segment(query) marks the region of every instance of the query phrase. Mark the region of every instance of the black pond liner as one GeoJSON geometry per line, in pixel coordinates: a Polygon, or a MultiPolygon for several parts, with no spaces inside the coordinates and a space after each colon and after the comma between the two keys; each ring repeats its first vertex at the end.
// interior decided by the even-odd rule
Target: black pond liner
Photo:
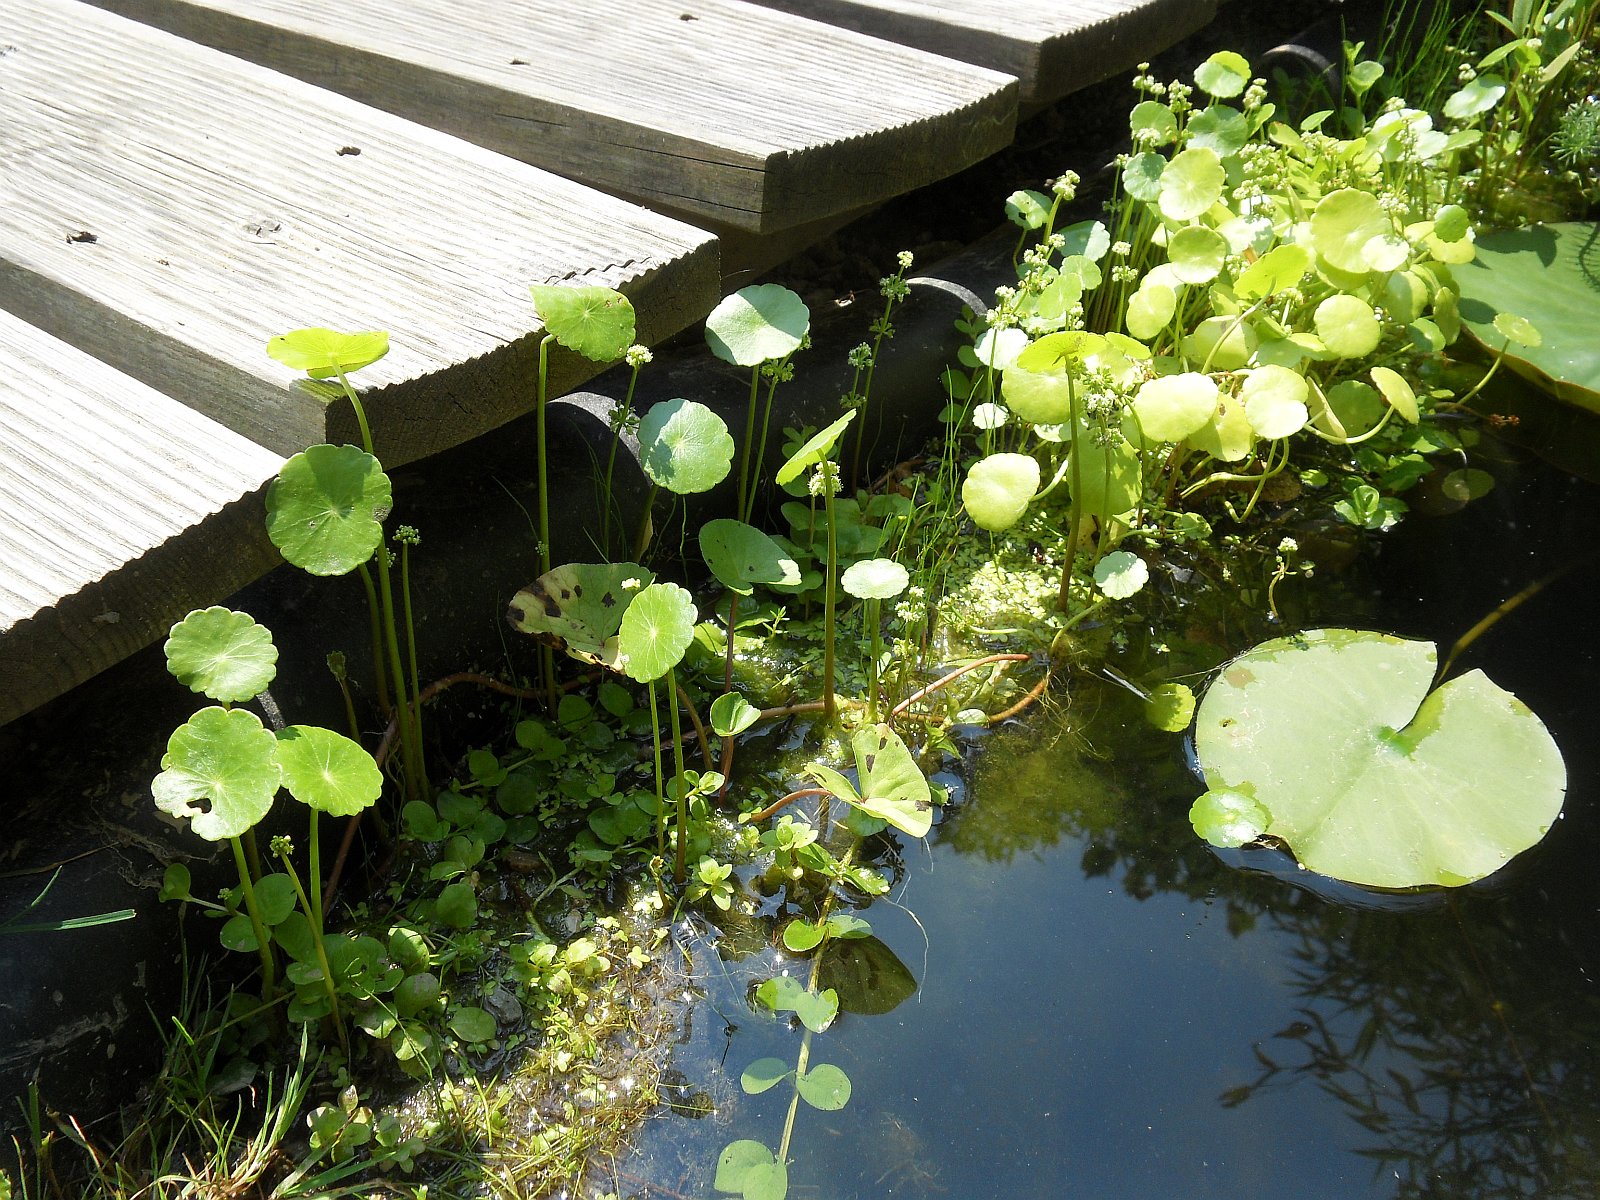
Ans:
{"type": "MultiPolygon", "coordinates": [[[[1170,1199],[1174,1197],[1593,1198],[1600,1186],[1600,910],[1594,865],[1600,846],[1600,741],[1594,734],[1600,581],[1599,488],[1538,465],[1498,462],[1496,490],[1454,515],[1414,515],[1379,539],[1339,587],[1291,579],[1279,591],[1311,624],[1378,627],[1448,646],[1497,604],[1561,567],[1575,568],[1499,623],[1461,659],[1514,693],[1547,723],[1565,757],[1570,781],[1564,815],[1547,838],[1486,881],[1447,893],[1387,894],[1312,876],[1275,851],[1212,851],[1188,827],[1187,808],[1202,789],[1180,738],[1152,731],[1129,692],[1082,673],[1060,683],[1056,701],[985,737],[945,778],[954,798],[923,845],[902,846],[892,896],[858,911],[921,984],[916,994],[875,1016],[849,1011],[812,1043],[810,1062],[840,1065],[854,1084],[849,1106],[835,1113],[801,1107],[790,1152],[790,1196],[1170,1199]]],[[[676,1107],[642,1128],[637,1147],[592,1182],[629,1200],[710,1194],[718,1151],[736,1138],[778,1144],[790,1085],[747,1097],[738,1074],[762,1056],[794,1063],[801,1031],[758,1011],[747,998],[754,981],[807,963],[776,951],[776,928],[693,943],[695,1006],[666,1077],[679,1083],[676,1107]]],[[[1130,654],[1117,666],[1135,678],[1160,677],[1161,659],[1130,654]]]]}

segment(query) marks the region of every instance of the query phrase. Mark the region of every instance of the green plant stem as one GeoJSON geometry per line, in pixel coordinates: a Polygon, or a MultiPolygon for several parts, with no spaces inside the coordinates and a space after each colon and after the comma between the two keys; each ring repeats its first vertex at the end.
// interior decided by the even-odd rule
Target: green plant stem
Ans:
{"type": "Polygon", "coordinates": [[[621,440],[622,426],[631,410],[632,401],[643,363],[636,363],[632,369],[626,393],[618,411],[623,415],[619,419],[614,416],[613,435],[610,445],[604,479],[603,499],[601,506],[601,533],[600,544],[605,555],[610,556],[611,547],[609,534],[613,509],[611,496],[617,450],[621,440]]]}
{"type": "Polygon", "coordinates": [[[378,589],[385,641],[388,649],[390,671],[395,684],[396,716],[399,724],[401,753],[405,772],[405,789],[408,799],[418,799],[421,795],[421,767],[411,706],[406,693],[405,675],[399,646],[394,599],[394,591],[387,545],[380,545],[375,556],[378,566],[378,589]]]}
{"type": "Polygon", "coordinates": [[[878,718],[878,696],[879,661],[881,650],[880,607],[882,602],[876,598],[869,598],[865,603],[865,615],[870,628],[870,642],[868,712],[868,721],[876,725],[878,718]]]}
{"type": "Polygon", "coordinates": [[[1070,592],[1081,529],[1082,514],[1081,495],[1081,464],[1080,441],[1083,435],[1078,418],[1078,405],[1073,376],[1070,367],[1067,373],[1069,405],[1069,427],[1071,434],[1068,451],[1071,473],[1071,490],[1067,546],[1057,600],[1057,608],[1065,612],[1070,603],[1070,592]]]}
{"type": "MultiPolygon", "coordinates": [[[[315,905],[307,896],[289,853],[281,853],[280,857],[302,907],[312,924],[313,941],[322,975],[323,988],[330,1002],[331,1012],[344,1056],[348,1059],[350,1051],[348,1036],[342,1017],[337,991],[324,943],[322,914],[319,905],[315,905]]],[[[316,866],[312,864],[313,889],[317,889],[316,866]]],[[[316,811],[312,810],[313,830],[315,827],[316,811]]]]}
{"type": "Polygon", "coordinates": [[[837,720],[837,701],[834,695],[835,663],[837,543],[834,498],[833,464],[825,459],[823,488],[827,523],[827,567],[824,596],[825,647],[824,652],[823,708],[825,719],[830,724],[837,720]]]}
{"type": "Polygon", "coordinates": [[[388,686],[388,677],[383,648],[383,640],[380,607],[372,574],[365,562],[357,567],[366,593],[368,606],[370,650],[380,709],[387,717],[394,711],[388,686]]]}
{"type": "Polygon", "coordinates": [[[678,689],[674,668],[669,667],[667,673],[669,704],[669,716],[671,724],[674,760],[675,780],[677,791],[677,823],[674,874],[674,881],[681,889],[686,879],[686,852],[688,817],[688,787],[684,765],[681,724],[678,709],[678,689]]]}
{"type": "Polygon", "coordinates": [[[659,717],[656,690],[656,681],[651,680],[647,685],[649,699],[654,752],[654,772],[657,806],[657,856],[662,857],[665,853],[665,797],[662,778],[663,759],[659,717]]]}
{"type": "Polygon", "coordinates": [[[426,778],[425,754],[422,737],[420,693],[421,689],[417,657],[414,617],[409,575],[410,542],[402,542],[400,563],[402,608],[406,631],[407,657],[410,674],[410,725],[414,740],[416,767],[419,778],[426,778]]]}
{"type": "MultiPolygon", "coordinates": [[[[548,347],[554,336],[547,333],[539,343],[537,361],[536,392],[536,448],[539,509],[539,558],[541,575],[548,574],[551,568],[546,412],[548,381],[548,347]]],[[[548,713],[553,717],[559,704],[559,695],[556,688],[554,651],[550,646],[540,644],[540,666],[548,713]]]]}
{"type": "Polygon", "coordinates": [[[761,424],[752,473],[751,491],[746,505],[741,507],[741,519],[749,523],[753,515],[756,486],[760,480],[760,466],[765,460],[771,415],[776,389],[782,378],[782,373],[791,356],[786,356],[776,364],[768,387],[764,406],[762,411],[761,424]]]}
{"type": "Polygon", "coordinates": [[[262,988],[263,1003],[269,1003],[276,991],[276,969],[268,933],[261,917],[243,844],[238,836],[229,839],[238,873],[243,896],[253,933],[257,941],[263,981],[262,988]]]}
{"type": "MultiPolygon", "coordinates": [[[[736,617],[739,597],[738,592],[730,592],[725,654],[723,693],[731,692],[735,644],[736,617]]],[[[720,770],[723,780],[717,796],[719,805],[725,800],[729,786],[736,739],[731,733],[722,739],[720,770]]]]}
{"type": "Polygon", "coordinates": [[[751,477],[751,464],[759,389],[759,365],[752,367],[750,391],[748,400],[747,419],[741,461],[739,490],[737,511],[742,519],[747,510],[747,502],[753,489],[751,477]]]}

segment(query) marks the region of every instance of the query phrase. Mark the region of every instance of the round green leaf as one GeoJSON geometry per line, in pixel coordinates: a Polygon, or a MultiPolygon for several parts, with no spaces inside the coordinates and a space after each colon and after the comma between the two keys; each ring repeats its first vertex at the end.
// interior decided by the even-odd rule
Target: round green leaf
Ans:
{"type": "Polygon", "coordinates": [[[1177,154],[1162,168],[1157,204],[1162,215],[1175,222],[1190,222],[1201,216],[1221,199],[1226,180],[1226,173],[1219,156],[1213,149],[1193,146],[1177,154]]]}
{"type": "Polygon", "coordinates": [[[1166,732],[1182,732],[1187,729],[1193,718],[1196,702],[1193,691],[1184,684],[1173,682],[1159,685],[1152,689],[1146,701],[1145,712],[1146,719],[1155,727],[1166,732]]]}
{"type": "Polygon", "coordinates": [[[1125,319],[1128,332],[1137,338],[1148,339],[1156,337],[1172,319],[1176,309],[1176,292],[1171,287],[1146,281],[1128,300],[1125,319]]]}
{"type": "Polygon", "coordinates": [[[795,953],[800,954],[806,953],[821,943],[825,932],[824,928],[803,919],[797,919],[784,926],[782,940],[786,948],[795,953]]]}
{"type": "Polygon", "coordinates": [[[269,356],[292,369],[306,372],[310,377],[319,379],[353,372],[384,357],[388,349],[388,333],[381,331],[342,333],[324,328],[304,328],[270,338],[267,347],[269,356]]]}
{"type": "Polygon", "coordinates": [[[973,465],[962,487],[962,501],[968,513],[979,527],[990,532],[1000,532],[1014,524],[1026,510],[1040,483],[1040,468],[1033,456],[1013,453],[991,454],[973,465]]]}
{"type": "Polygon", "coordinates": [[[1251,323],[1231,316],[1220,315],[1204,319],[1182,340],[1183,353],[1197,363],[1208,364],[1208,369],[1228,371],[1244,367],[1250,360],[1259,342],[1259,336],[1251,323]]]}
{"type": "Polygon", "coordinates": [[[1263,643],[1226,666],[1204,696],[1197,719],[1196,750],[1209,788],[1249,796],[1272,816],[1266,832],[1284,841],[1308,868],[1351,882],[1382,887],[1459,884],[1486,876],[1541,839],[1560,813],[1567,779],[1562,757],[1542,722],[1514,697],[1474,670],[1429,692],[1437,664],[1433,645],[1356,629],[1319,629],[1263,643]]]}
{"type": "Polygon", "coordinates": [[[151,784],[156,806],[176,818],[189,819],[195,834],[212,842],[240,836],[258,823],[270,809],[280,783],[280,769],[276,761],[274,737],[254,714],[244,710],[215,707],[199,710],[172,734],[161,762],[162,770],[151,784]]]}
{"type": "Polygon", "coordinates": [[[1187,126],[1187,146],[1210,149],[1224,159],[1235,154],[1250,140],[1250,123],[1244,114],[1226,105],[1214,105],[1192,115],[1187,126]]]}
{"type": "Polygon", "coordinates": [[[1510,342],[1522,347],[1536,348],[1541,344],[1542,338],[1537,328],[1524,318],[1510,313],[1500,312],[1493,319],[1493,328],[1510,342]]]}
{"type": "Polygon", "coordinates": [[[841,578],[842,586],[850,595],[859,599],[889,599],[901,594],[909,584],[909,575],[905,568],[892,560],[877,558],[858,561],[845,570],[841,578]]]}
{"type": "Polygon", "coordinates": [[[1221,461],[1238,461],[1247,457],[1254,446],[1256,434],[1247,417],[1243,405],[1234,398],[1224,393],[1219,393],[1217,408],[1211,420],[1188,438],[1188,445],[1221,461]]]}
{"type": "Polygon", "coordinates": [[[383,777],[372,756],[356,742],[340,734],[320,727],[295,725],[278,731],[276,752],[283,784],[295,798],[310,807],[333,816],[350,816],[368,807],[380,797],[383,785],[383,777]]]}
{"type": "Polygon", "coordinates": [[[1013,192],[1006,200],[1004,210],[1008,219],[1022,228],[1031,230],[1041,228],[1048,219],[1053,203],[1050,197],[1038,191],[1025,189],[1013,192]]]}
{"type": "Polygon", "coordinates": [[[1168,144],[1177,139],[1177,121],[1169,106],[1154,100],[1145,100],[1135,105],[1129,113],[1130,130],[1135,145],[1152,148],[1168,144]]]}
{"type": "Polygon", "coordinates": [[[1362,358],[1376,350],[1381,340],[1382,328],[1372,307],[1357,297],[1341,293],[1328,297],[1318,305],[1313,315],[1317,335],[1329,351],[1342,358],[1362,358]]]}
{"type": "Polygon", "coordinates": [[[744,288],[722,300],[706,319],[706,340],[714,354],[725,361],[747,367],[784,358],[798,349],[809,330],[809,310],[797,294],[782,285],[764,284],[744,288]]]}
{"type": "Polygon", "coordinates": [[[1180,229],[1171,236],[1168,245],[1168,257],[1175,275],[1185,284],[1206,284],[1220,273],[1229,249],[1227,241],[1219,232],[1202,225],[1191,225],[1180,229]]]}
{"type": "Polygon", "coordinates": [[[1251,301],[1275,294],[1297,285],[1313,264],[1312,252],[1300,243],[1290,243],[1272,248],[1241,272],[1234,285],[1235,294],[1240,300],[1251,301]]]}
{"type": "Polygon", "coordinates": [[[692,597],[685,589],[670,583],[655,583],[640,591],[623,616],[618,634],[619,663],[630,678],[640,682],[648,682],[662,677],[681,660],[692,641],[697,614],[692,597]]]}
{"type": "Polygon", "coordinates": [[[1224,848],[1235,848],[1259,839],[1266,831],[1271,818],[1266,809],[1248,796],[1237,792],[1222,790],[1209,790],[1201,795],[1190,808],[1189,819],[1197,834],[1212,845],[1224,848]]]}
{"type": "Polygon", "coordinates": [[[1162,178],[1168,161],[1160,154],[1147,151],[1132,157],[1123,168],[1122,181],[1124,189],[1132,198],[1148,204],[1156,204],[1161,196],[1162,178]]]}
{"type": "Polygon", "coordinates": [[[1194,71],[1194,80],[1206,93],[1219,98],[1230,98],[1240,95],[1249,84],[1251,76],[1250,64],[1244,57],[1232,51],[1220,51],[1213,54],[1194,71]]]}
{"type": "Polygon", "coordinates": [[[653,482],[679,495],[709,491],[729,474],[735,450],[734,442],[723,419],[706,406],[693,401],[678,398],[656,403],[644,416],[639,431],[642,467],[653,482]]]}
{"type": "Polygon", "coordinates": [[[376,458],[355,446],[315,445],[287,460],[266,495],[266,526],[269,537],[288,562],[317,576],[343,575],[371,559],[384,538],[382,523],[393,505],[390,481],[376,458]]]}
{"type": "Polygon", "coordinates": [[[441,923],[456,929],[469,929],[477,918],[478,904],[474,888],[469,882],[457,882],[446,885],[441,891],[435,902],[434,915],[441,923]]]}
{"type": "Polygon", "coordinates": [[[1067,375],[1061,370],[1028,370],[1017,361],[1004,371],[1002,379],[1002,394],[1006,403],[1019,419],[1034,424],[1058,424],[1067,420],[1070,414],[1071,400],[1067,375]]]}
{"type": "Polygon", "coordinates": [[[1114,599],[1125,599],[1142,590],[1149,578],[1148,564],[1137,555],[1127,551],[1115,551],[1106,555],[1095,565],[1093,573],[1096,584],[1107,597],[1114,599]]]}
{"type": "Polygon", "coordinates": [[[280,924],[294,911],[298,898],[293,879],[288,875],[280,872],[266,875],[255,882],[254,887],[259,913],[264,924],[270,927],[280,924]]]}
{"type": "Polygon", "coordinates": [[[1434,235],[1443,242],[1456,242],[1467,236],[1470,229],[1470,219],[1466,209],[1459,205],[1450,204],[1441,207],[1436,213],[1434,219],[1434,235]]]}
{"type": "Polygon", "coordinates": [[[1132,410],[1146,439],[1156,442],[1181,442],[1209,422],[1216,410],[1219,396],[1216,384],[1209,376],[1194,371],[1152,379],[1142,384],[1133,401],[1132,410]]]}
{"type": "Polygon", "coordinates": [[[779,486],[783,486],[798,478],[801,473],[830,456],[839,437],[854,418],[858,410],[851,409],[807,440],[778,470],[775,480],[779,486]]]}
{"type": "Polygon", "coordinates": [[[595,362],[612,362],[622,357],[635,338],[635,313],[631,302],[619,292],[602,286],[567,287],[534,285],[530,288],[536,312],[547,330],[559,344],[595,362]]]}
{"type": "Polygon", "coordinates": [[[247,701],[268,687],[276,674],[277,651],[269,631],[246,614],[218,606],[193,611],[172,627],[164,648],[169,673],[192,690],[224,704],[247,701]]]}
{"type": "Polygon", "coordinates": [[[772,1057],[764,1057],[753,1062],[741,1073],[740,1082],[743,1091],[752,1095],[762,1094],[791,1076],[792,1070],[784,1060],[772,1057]]]}
{"type": "Polygon", "coordinates": [[[1371,239],[1394,233],[1394,222],[1373,194],[1364,190],[1346,188],[1333,191],[1323,197],[1314,210],[1311,222],[1312,243],[1317,253],[1339,270],[1364,275],[1369,271],[1366,253],[1367,244],[1371,239]]]}
{"type": "Polygon", "coordinates": [[[760,711],[736,692],[728,692],[718,697],[710,706],[709,715],[715,734],[723,737],[734,736],[750,728],[760,717],[760,711]]]}
{"type": "Polygon", "coordinates": [[[745,1200],[785,1200],[788,1185],[786,1165],[778,1160],[766,1146],[750,1140],[740,1140],[729,1144],[720,1154],[713,1186],[719,1191],[740,1196],[745,1200]]]}
{"type": "Polygon", "coordinates": [[[1309,391],[1306,381],[1298,372],[1281,366],[1269,365],[1253,369],[1247,374],[1241,387],[1241,394],[1247,419],[1256,433],[1265,438],[1274,439],[1289,437],[1304,427],[1308,418],[1307,400],[1309,391]]]}
{"type": "Polygon", "coordinates": [[[743,522],[731,519],[715,519],[701,526],[698,541],[705,564],[722,586],[742,596],[749,596],[757,584],[768,586],[797,585],[800,581],[799,565],[767,534],[743,522]]]}
{"type": "Polygon", "coordinates": [[[487,1043],[495,1037],[497,1030],[495,1018],[483,1008],[469,1006],[455,1009],[451,1014],[448,1027],[459,1037],[466,1042],[477,1044],[487,1043]]]}
{"type": "Polygon", "coordinates": [[[851,1093],[851,1082],[843,1070],[831,1064],[821,1063],[795,1078],[799,1095],[812,1107],[824,1111],[837,1111],[847,1106],[851,1093]]]}
{"type": "Polygon", "coordinates": [[[1380,392],[1395,411],[1409,423],[1416,424],[1420,416],[1418,404],[1413,390],[1406,379],[1390,368],[1374,366],[1369,373],[1380,392]]]}
{"type": "Polygon", "coordinates": [[[1479,75],[1450,96],[1444,103],[1444,114],[1452,120],[1464,121],[1480,115],[1494,108],[1507,91],[1506,80],[1490,71],[1479,75]]]}

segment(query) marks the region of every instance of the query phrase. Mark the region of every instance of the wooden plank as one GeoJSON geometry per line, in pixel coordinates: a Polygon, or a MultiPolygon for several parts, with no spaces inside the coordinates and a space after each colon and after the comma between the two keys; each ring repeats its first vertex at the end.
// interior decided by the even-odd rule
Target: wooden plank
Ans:
{"type": "Polygon", "coordinates": [[[93,0],[109,8],[310,80],[517,157],[658,207],[724,226],[768,233],[878,202],[955,172],[1010,144],[1015,116],[1015,83],[996,73],[733,0],[339,0],[93,0]]]}
{"type": "Polygon", "coordinates": [[[0,725],[50,699],[159,637],[190,608],[218,602],[279,561],[264,533],[259,495],[283,460],[187,407],[0,310],[0,725]]]}
{"type": "MultiPolygon", "coordinates": [[[[715,242],[709,234],[489,151],[73,0],[5,0],[0,93],[0,305],[282,455],[322,440],[355,440],[347,404],[326,407],[263,352],[268,337],[301,326],[390,330],[390,356],[361,372],[380,456],[391,466],[467,440],[529,409],[537,327],[526,286],[567,280],[613,286],[629,294],[639,314],[641,341],[658,340],[704,315],[720,295],[715,242]]],[[[556,387],[572,387],[596,368],[559,352],[551,361],[556,387]]]]}
{"type": "Polygon", "coordinates": [[[1132,68],[1213,20],[1217,0],[1073,0],[1016,4],[1015,0],[755,0],[780,9],[1015,75],[1021,82],[1021,102],[1026,108],[1051,103],[1074,91],[1132,68]]]}

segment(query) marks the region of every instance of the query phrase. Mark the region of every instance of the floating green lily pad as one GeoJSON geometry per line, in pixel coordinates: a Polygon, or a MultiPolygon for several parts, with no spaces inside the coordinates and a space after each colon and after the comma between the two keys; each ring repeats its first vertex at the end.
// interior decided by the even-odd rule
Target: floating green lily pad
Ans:
{"type": "Polygon", "coordinates": [[[1382,887],[1461,884],[1485,877],[1543,838],[1560,813],[1567,783],[1562,757],[1547,729],[1524,704],[1474,670],[1429,691],[1436,669],[1436,649],[1429,643],[1351,629],[1319,629],[1263,643],[1226,666],[1199,705],[1195,749],[1212,793],[1236,793],[1261,805],[1271,816],[1264,832],[1285,842],[1306,867],[1349,882],[1382,887]]]}
{"type": "Polygon", "coordinates": [[[1462,323],[1482,344],[1499,354],[1508,335],[1495,327],[1496,318],[1508,314],[1531,324],[1538,331],[1539,345],[1520,345],[1514,339],[1505,352],[1507,365],[1562,401],[1600,413],[1600,337],[1595,336],[1600,320],[1600,223],[1570,222],[1489,234],[1478,238],[1476,259],[1453,268],[1461,293],[1459,308],[1462,323]]]}

